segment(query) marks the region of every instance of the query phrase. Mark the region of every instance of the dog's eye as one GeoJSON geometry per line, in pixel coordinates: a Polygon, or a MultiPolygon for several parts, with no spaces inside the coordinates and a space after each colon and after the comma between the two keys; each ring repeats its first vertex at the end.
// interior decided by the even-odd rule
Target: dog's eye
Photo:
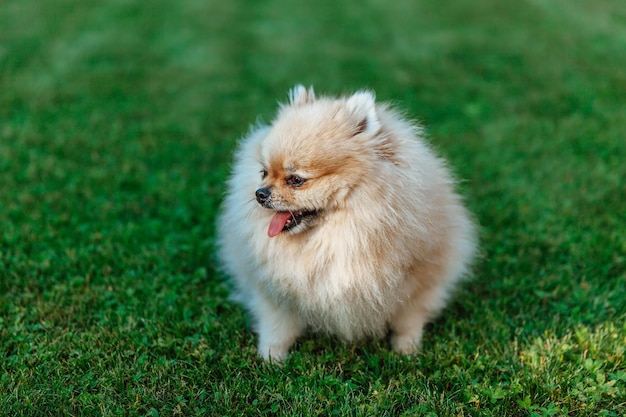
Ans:
{"type": "Polygon", "coordinates": [[[290,186],[295,187],[299,187],[303,185],[306,181],[307,180],[297,175],[291,175],[286,178],[286,183],[290,186]]]}
{"type": "Polygon", "coordinates": [[[267,177],[268,173],[269,172],[265,169],[264,169],[260,171],[262,178],[263,179],[265,179],[267,177]]]}

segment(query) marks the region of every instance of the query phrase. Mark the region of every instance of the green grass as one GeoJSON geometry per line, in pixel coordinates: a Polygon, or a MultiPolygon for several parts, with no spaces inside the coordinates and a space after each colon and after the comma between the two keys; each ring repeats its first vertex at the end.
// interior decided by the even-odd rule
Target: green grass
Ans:
{"type": "Polygon", "coordinates": [[[603,0],[504,2],[494,1],[323,1],[298,4],[279,0],[263,2],[184,0],[82,2],[77,0],[6,0],[0,3],[0,416],[67,415],[257,415],[620,416],[626,413],[626,15],[622,2],[603,0]],[[284,367],[267,366],[256,357],[255,341],[242,310],[228,300],[228,286],[214,264],[214,223],[235,143],[260,116],[267,121],[295,83],[313,84],[319,92],[336,94],[369,87],[427,125],[431,142],[464,180],[460,188],[481,225],[482,254],[469,281],[442,317],[428,327],[421,353],[407,359],[389,352],[385,340],[347,347],[330,338],[309,337],[299,341],[284,367]]]}

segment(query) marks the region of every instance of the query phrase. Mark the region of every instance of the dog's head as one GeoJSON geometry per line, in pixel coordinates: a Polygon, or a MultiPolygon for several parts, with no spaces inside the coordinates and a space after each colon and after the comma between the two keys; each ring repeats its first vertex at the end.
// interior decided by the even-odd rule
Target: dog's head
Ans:
{"type": "Polygon", "coordinates": [[[290,93],[289,103],[283,106],[264,139],[260,141],[257,156],[259,167],[259,185],[255,194],[256,201],[264,208],[275,212],[268,229],[268,235],[272,237],[284,232],[295,234],[309,229],[322,220],[323,214],[339,208],[354,189],[367,184],[369,175],[377,175],[371,164],[379,158],[380,143],[384,142],[384,135],[377,112],[373,94],[365,91],[358,92],[347,98],[336,99],[323,97],[316,98],[312,88],[308,89],[298,85],[290,93]]]}

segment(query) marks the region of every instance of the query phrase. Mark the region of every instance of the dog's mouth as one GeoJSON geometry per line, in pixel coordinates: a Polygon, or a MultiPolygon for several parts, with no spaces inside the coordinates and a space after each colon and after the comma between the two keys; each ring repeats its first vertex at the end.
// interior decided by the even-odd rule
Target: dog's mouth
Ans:
{"type": "Polygon", "coordinates": [[[268,230],[268,237],[274,237],[282,232],[291,231],[297,231],[300,225],[302,230],[303,229],[312,222],[311,221],[317,217],[318,212],[314,210],[310,211],[300,210],[302,211],[277,211],[272,218],[268,230]]]}

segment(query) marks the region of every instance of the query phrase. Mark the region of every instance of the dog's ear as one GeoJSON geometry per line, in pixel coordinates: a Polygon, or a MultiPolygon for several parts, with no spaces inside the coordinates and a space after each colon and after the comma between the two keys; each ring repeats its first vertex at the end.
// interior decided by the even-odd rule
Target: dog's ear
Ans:
{"type": "Polygon", "coordinates": [[[296,106],[305,105],[303,104],[312,103],[315,99],[315,94],[312,86],[307,90],[304,86],[300,85],[296,85],[294,88],[289,91],[289,96],[290,104],[296,106]]]}
{"type": "Polygon", "coordinates": [[[380,129],[381,125],[376,111],[375,98],[373,93],[368,91],[360,91],[349,97],[346,103],[346,107],[348,110],[358,121],[356,126],[354,135],[365,133],[371,135],[376,134],[380,129]]]}

